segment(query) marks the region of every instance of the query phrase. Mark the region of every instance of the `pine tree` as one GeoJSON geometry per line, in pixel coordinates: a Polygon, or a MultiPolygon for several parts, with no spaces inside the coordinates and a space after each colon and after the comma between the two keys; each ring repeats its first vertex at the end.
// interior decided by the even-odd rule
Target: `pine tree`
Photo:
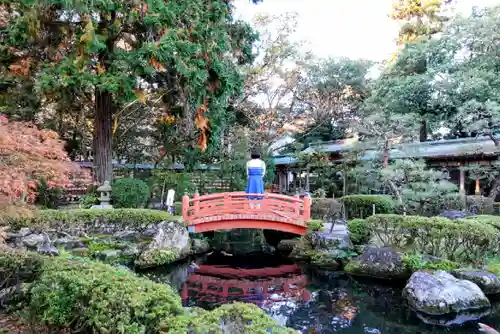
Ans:
{"type": "Polygon", "coordinates": [[[113,128],[119,120],[121,110],[134,101],[145,104],[153,104],[167,115],[179,116],[190,130],[198,133],[197,145],[204,150],[208,146],[210,135],[215,136],[224,124],[228,100],[240,91],[242,83],[236,64],[252,60],[251,44],[257,37],[248,25],[232,20],[232,4],[225,0],[152,0],[144,2],[132,0],[112,1],[6,0],[1,8],[7,14],[0,27],[0,71],[21,82],[35,81],[37,89],[46,103],[62,103],[68,95],[80,100],[80,113],[84,111],[84,106],[89,104],[88,113],[93,117],[94,159],[97,181],[102,182],[112,178],[112,152],[113,128]]]}

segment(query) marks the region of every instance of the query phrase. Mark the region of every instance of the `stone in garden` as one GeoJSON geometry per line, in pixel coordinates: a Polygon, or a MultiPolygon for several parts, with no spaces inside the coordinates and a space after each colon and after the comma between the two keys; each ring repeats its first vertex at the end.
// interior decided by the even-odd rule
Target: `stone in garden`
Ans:
{"type": "Polygon", "coordinates": [[[127,257],[136,257],[140,252],[139,247],[138,249],[137,245],[128,245],[128,246],[124,248],[122,252],[122,256],[127,257]]]}
{"type": "Polygon", "coordinates": [[[152,242],[145,248],[136,261],[136,263],[140,263],[142,267],[147,267],[154,266],[154,263],[149,263],[157,257],[152,254],[162,254],[162,250],[175,253],[176,255],[176,260],[183,258],[190,254],[191,248],[191,241],[189,237],[189,234],[185,226],[176,222],[163,222],[158,225],[156,233],[153,238],[152,242]]]}
{"type": "Polygon", "coordinates": [[[369,277],[381,279],[407,279],[411,273],[403,262],[403,254],[394,250],[389,247],[382,248],[372,247],[365,247],[363,254],[352,260],[345,266],[345,271],[351,275],[369,277]]]}
{"type": "Polygon", "coordinates": [[[44,241],[44,235],[42,234],[31,234],[22,238],[22,242],[24,246],[34,249],[35,248],[44,241]]]}
{"type": "Polygon", "coordinates": [[[25,228],[22,228],[18,231],[16,233],[12,233],[11,236],[11,238],[21,238],[29,235],[30,233],[31,235],[31,230],[29,228],[23,227],[25,228]]]}
{"type": "Polygon", "coordinates": [[[110,250],[103,250],[96,254],[96,258],[104,262],[110,262],[119,258],[122,254],[123,253],[119,250],[116,250],[112,249],[110,250]]]}
{"type": "Polygon", "coordinates": [[[192,243],[191,247],[192,251],[192,254],[200,254],[207,253],[210,249],[211,247],[208,241],[203,239],[192,239],[192,243]]]}
{"type": "Polygon", "coordinates": [[[131,230],[122,230],[124,231],[119,231],[114,234],[114,238],[118,239],[119,240],[126,240],[131,241],[136,240],[136,239],[138,236],[138,232],[131,230]]]}
{"type": "Polygon", "coordinates": [[[277,246],[278,251],[283,252],[291,252],[293,249],[297,244],[299,240],[300,239],[284,239],[279,242],[277,246]]]}
{"type": "Polygon", "coordinates": [[[485,309],[490,307],[490,302],[480,288],[474,283],[470,281],[458,279],[444,271],[437,271],[432,274],[425,272],[418,271],[413,273],[403,291],[403,295],[407,300],[411,308],[419,312],[430,315],[443,315],[485,309]]]}
{"type": "Polygon", "coordinates": [[[82,245],[81,241],[76,238],[70,237],[62,237],[54,240],[54,245],[57,247],[64,247],[65,249],[69,249],[78,248],[82,246],[82,245]]]}
{"type": "Polygon", "coordinates": [[[59,250],[54,246],[52,244],[47,234],[43,235],[43,240],[37,247],[37,252],[44,255],[57,256],[59,255],[59,250]]]}
{"type": "Polygon", "coordinates": [[[349,232],[346,225],[340,224],[334,226],[332,232],[327,233],[313,232],[311,236],[312,245],[315,250],[320,250],[343,249],[352,249],[353,246],[349,236],[349,232]]]}
{"type": "Polygon", "coordinates": [[[449,210],[441,213],[440,216],[453,220],[456,219],[467,218],[465,217],[473,216],[474,214],[470,212],[466,211],[450,210],[449,210]]]}
{"type": "Polygon", "coordinates": [[[472,270],[462,269],[452,271],[452,275],[459,279],[467,280],[477,284],[486,295],[500,294],[500,278],[496,275],[485,270],[472,270]]]}

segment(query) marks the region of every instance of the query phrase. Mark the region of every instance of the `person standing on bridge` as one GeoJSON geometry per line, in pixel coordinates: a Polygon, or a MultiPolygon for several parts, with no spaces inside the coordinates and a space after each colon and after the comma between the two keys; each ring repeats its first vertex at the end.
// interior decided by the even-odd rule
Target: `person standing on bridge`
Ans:
{"type": "MultiPolygon", "coordinates": [[[[247,171],[248,181],[246,191],[246,193],[253,194],[264,194],[264,177],[266,170],[265,162],[261,159],[261,155],[258,150],[254,149],[251,153],[251,159],[247,163],[247,171]]],[[[260,200],[263,198],[259,196],[249,196],[248,198],[251,200],[260,200]]],[[[250,207],[253,208],[254,204],[250,202],[250,207]]],[[[259,208],[260,204],[257,204],[257,208],[259,208]]]]}

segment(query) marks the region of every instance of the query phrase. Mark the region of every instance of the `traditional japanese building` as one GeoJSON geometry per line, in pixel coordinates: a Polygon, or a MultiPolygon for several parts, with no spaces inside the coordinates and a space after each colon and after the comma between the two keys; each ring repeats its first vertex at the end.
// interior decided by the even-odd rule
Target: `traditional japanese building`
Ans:
{"type": "MultiPolygon", "coordinates": [[[[456,183],[465,194],[482,194],[489,189],[481,189],[481,183],[479,179],[469,180],[467,173],[461,167],[469,165],[490,165],[497,160],[500,153],[499,149],[489,137],[477,137],[475,138],[467,138],[422,142],[397,145],[390,151],[390,159],[403,159],[407,158],[424,159],[429,167],[446,169],[450,177],[450,181],[456,183]]],[[[281,192],[287,192],[290,188],[310,191],[309,177],[312,172],[308,166],[301,163],[299,159],[293,155],[274,157],[277,173],[277,181],[281,192]]],[[[376,158],[380,152],[369,148],[360,150],[362,143],[352,140],[340,140],[338,141],[324,142],[313,144],[301,152],[298,156],[305,156],[315,154],[324,154],[332,164],[342,162],[345,155],[352,154],[358,150],[362,152],[357,159],[368,161],[376,158]]]]}

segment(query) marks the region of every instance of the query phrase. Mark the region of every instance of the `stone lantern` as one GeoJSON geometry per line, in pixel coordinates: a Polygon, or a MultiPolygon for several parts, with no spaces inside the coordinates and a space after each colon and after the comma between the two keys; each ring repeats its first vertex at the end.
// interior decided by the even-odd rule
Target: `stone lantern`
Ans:
{"type": "Polygon", "coordinates": [[[99,197],[101,204],[92,206],[92,208],[107,209],[113,209],[112,205],[109,204],[111,195],[111,191],[112,189],[110,185],[109,181],[105,181],[103,185],[102,185],[96,189],[99,193],[100,195],[100,199],[99,197]]]}

